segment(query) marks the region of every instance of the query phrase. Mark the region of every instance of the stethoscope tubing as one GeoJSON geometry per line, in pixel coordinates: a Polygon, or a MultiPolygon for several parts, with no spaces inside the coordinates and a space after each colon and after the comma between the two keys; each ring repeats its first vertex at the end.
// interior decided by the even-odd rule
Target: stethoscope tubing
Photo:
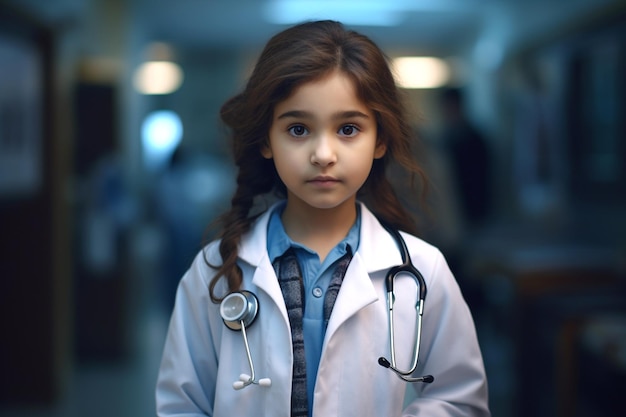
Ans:
{"type": "Polygon", "coordinates": [[[416,371],[419,361],[419,356],[421,343],[422,325],[422,321],[427,290],[425,280],[422,275],[415,267],[412,262],[406,243],[398,230],[383,222],[380,222],[383,226],[394,238],[401,254],[402,264],[394,267],[390,269],[385,278],[385,283],[387,294],[388,319],[390,342],[390,361],[383,357],[379,357],[379,364],[394,371],[400,378],[408,382],[422,382],[429,383],[435,379],[430,375],[415,377],[410,376],[416,371]],[[418,300],[415,305],[416,311],[416,339],[411,367],[408,371],[402,371],[397,366],[395,354],[395,337],[394,314],[393,309],[395,301],[394,288],[394,281],[397,276],[404,273],[410,275],[414,278],[418,287],[418,300]]]}

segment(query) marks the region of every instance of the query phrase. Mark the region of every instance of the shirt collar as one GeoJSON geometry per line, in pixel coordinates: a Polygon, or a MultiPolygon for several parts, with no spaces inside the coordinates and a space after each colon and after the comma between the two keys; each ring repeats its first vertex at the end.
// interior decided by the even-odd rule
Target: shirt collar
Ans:
{"type": "MultiPolygon", "coordinates": [[[[310,252],[313,252],[306,247],[290,239],[285,230],[281,218],[281,216],[286,206],[286,201],[275,206],[271,214],[268,222],[267,247],[270,262],[273,263],[275,259],[281,256],[291,247],[297,248],[301,248],[310,252]]],[[[352,254],[358,250],[361,224],[361,207],[357,203],[357,216],[355,222],[352,226],[347,235],[342,241],[338,243],[336,249],[342,254],[346,253],[349,247],[352,254]]]]}

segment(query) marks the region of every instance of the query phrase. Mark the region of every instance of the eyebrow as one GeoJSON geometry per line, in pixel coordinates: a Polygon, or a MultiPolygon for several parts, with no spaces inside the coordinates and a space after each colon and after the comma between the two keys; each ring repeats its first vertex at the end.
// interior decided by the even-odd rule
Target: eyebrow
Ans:
{"type": "MultiPolygon", "coordinates": [[[[332,115],[332,119],[336,120],[340,120],[350,118],[360,118],[369,119],[369,116],[366,114],[357,110],[348,110],[350,111],[339,112],[332,115]]],[[[298,118],[311,119],[315,117],[311,112],[297,110],[293,110],[280,114],[277,118],[278,120],[288,118],[298,118]]]]}

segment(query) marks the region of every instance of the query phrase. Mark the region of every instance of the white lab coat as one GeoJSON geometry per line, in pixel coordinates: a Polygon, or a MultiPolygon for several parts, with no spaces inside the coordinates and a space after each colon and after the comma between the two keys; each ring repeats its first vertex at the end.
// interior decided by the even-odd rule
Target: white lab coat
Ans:
{"type": "MultiPolygon", "coordinates": [[[[485,372],[472,318],[457,284],[440,252],[420,239],[403,233],[414,264],[424,276],[428,291],[424,310],[420,362],[415,375],[432,374],[435,379],[432,384],[417,383],[409,384],[378,364],[379,356],[390,358],[388,323],[384,277],[390,267],[401,263],[401,256],[393,239],[382,227],[371,212],[363,205],[360,245],[348,268],[327,328],[315,389],[313,415],[322,417],[463,416],[489,416],[485,372]],[[405,396],[407,385],[415,389],[407,398],[414,398],[407,406],[405,396]]],[[[271,378],[271,387],[252,385],[238,391],[231,386],[241,373],[250,374],[241,332],[230,330],[223,323],[219,313],[219,306],[210,300],[207,287],[215,271],[205,263],[204,255],[214,265],[220,261],[217,243],[209,244],[196,259],[180,283],[166,341],[156,389],[158,416],[200,416],[233,417],[256,416],[286,417],[290,415],[292,352],[290,327],[281,291],[266,250],[268,212],[258,219],[251,232],[242,239],[239,254],[244,277],[243,288],[254,292],[259,300],[259,315],[247,332],[257,378],[271,378]]],[[[417,293],[413,278],[407,276],[396,279],[395,287],[396,359],[400,368],[408,369],[412,358],[416,319],[415,304],[417,293]]]]}

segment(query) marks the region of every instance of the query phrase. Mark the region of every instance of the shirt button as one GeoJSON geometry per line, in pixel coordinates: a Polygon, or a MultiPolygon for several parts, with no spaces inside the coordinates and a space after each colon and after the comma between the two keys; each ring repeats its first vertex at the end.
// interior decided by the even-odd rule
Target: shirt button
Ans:
{"type": "Polygon", "coordinates": [[[319,287],[315,287],[312,292],[314,296],[314,297],[319,298],[323,295],[323,290],[319,287]]]}

